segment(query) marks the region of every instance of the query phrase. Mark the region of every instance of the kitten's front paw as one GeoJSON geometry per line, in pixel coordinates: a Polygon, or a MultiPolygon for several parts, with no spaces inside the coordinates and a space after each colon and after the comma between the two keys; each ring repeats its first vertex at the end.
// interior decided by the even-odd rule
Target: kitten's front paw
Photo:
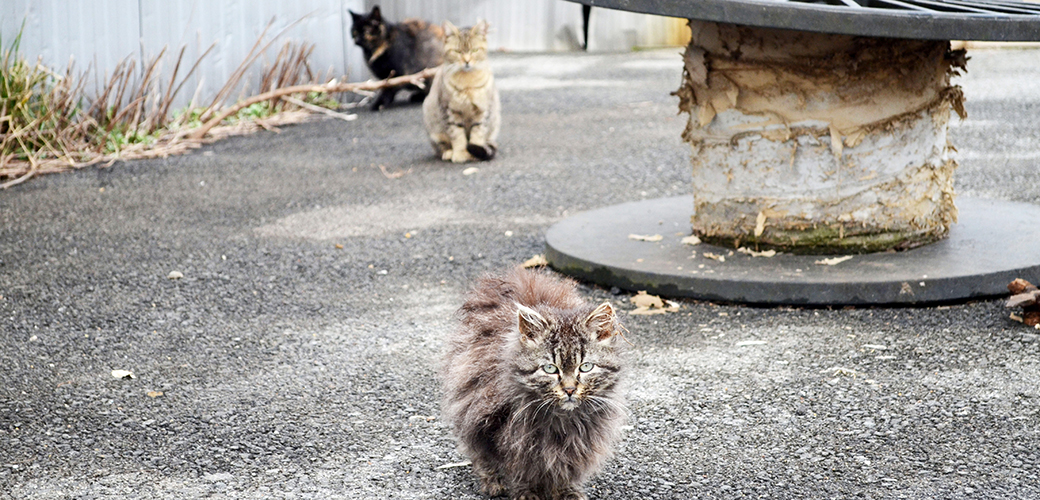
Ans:
{"type": "Polygon", "coordinates": [[[441,157],[442,161],[448,161],[452,160],[453,152],[449,149],[450,150],[446,150],[441,153],[441,157]]]}
{"type": "Polygon", "coordinates": [[[490,481],[488,482],[484,482],[481,487],[480,492],[492,498],[498,497],[504,495],[506,491],[505,487],[500,483],[496,481],[490,481]]]}
{"type": "Polygon", "coordinates": [[[575,489],[568,489],[568,490],[561,492],[555,496],[555,500],[588,500],[588,498],[581,490],[575,489]]]}
{"type": "Polygon", "coordinates": [[[512,497],[511,500],[542,500],[539,496],[529,491],[526,491],[512,497]]]}

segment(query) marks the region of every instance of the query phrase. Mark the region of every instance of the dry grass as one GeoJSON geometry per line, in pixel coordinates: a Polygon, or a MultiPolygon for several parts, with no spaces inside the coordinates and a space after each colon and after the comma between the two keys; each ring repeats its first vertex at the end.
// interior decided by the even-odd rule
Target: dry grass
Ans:
{"type": "Polygon", "coordinates": [[[285,42],[272,63],[264,66],[258,83],[259,93],[227,107],[224,102],[242,85],[248,71],[282,33],[266,40],[272,20],[234,73],[206,106],[196,106],[194,101],[185,109],[173,110],[171,105],[192,75],[215,46],[210,46],[181,77],[185,48],[178,52],[170,78],[162,79],[160,69],[167,53],[165,49],[152,59],[139,62],[128,58],[119,63],[93,98],[88,99],[83,90],[90,70],[77,77],[71,63],[64,75],[56,74],[38,61],[32,64],[19,54],[20,34],[2,53],[0,71],[0,189],[11,187],[38,175],[66,171],[97,164],[108,165],[118,160],[163,157],[182,153],[221,138],[250,133],[259,129],[277,130],[276,126],[308,120],[318,110],[347,119],[353,118],[327,109],[339,106],[331,94],[342,92],[361,93],[407,82],[418,84],[432,76],[432,71],[384,81],[344,84],[314,74],[308,62],[315,45],[285,42]]]}

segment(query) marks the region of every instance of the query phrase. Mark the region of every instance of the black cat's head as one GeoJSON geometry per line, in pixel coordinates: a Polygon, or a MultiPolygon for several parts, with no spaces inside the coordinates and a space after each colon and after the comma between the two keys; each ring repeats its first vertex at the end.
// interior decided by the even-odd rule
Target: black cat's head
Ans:
{"type": "Polygon", "coordinates": [[[352,24],[351,33],[355,44],[361,48],[368,54],[379,52],[388,45],[389,26],[382,17],[379,6],[374,6],[372,10],[369,14],[359,14],[349,10],[352,17],[352,24]]]}

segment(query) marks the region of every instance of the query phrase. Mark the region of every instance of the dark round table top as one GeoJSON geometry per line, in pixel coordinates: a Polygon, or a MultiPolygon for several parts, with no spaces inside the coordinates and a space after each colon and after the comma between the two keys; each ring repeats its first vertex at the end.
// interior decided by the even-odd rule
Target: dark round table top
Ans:
{"type": "Polygon", "coordinates": [[[569,0],[585,5],[658,15],[753,26],[850,35],[915,39],[1001,41],[1040,41],[1040,3],[1008,0],[711,0],[569,0]]]}

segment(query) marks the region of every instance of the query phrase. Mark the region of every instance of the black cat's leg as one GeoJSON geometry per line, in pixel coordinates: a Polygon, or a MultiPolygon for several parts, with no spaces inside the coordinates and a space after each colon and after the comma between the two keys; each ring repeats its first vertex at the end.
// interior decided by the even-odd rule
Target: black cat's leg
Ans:
{"type": "Polygon", "coordinates": [[[378,91],[374,102],[370,108],[374,111],[378,111],[393,103],[395,97],[400,88],[397,87],[389,87],[378,91]]]}
{"type": "Polygon", "coordinates": [[[423,102],[428,94],[429,88],[427,87],[420,87],[409,85],[408,89],[412,91],[412,92],[409,98],[410,102],[423,102]]]}

